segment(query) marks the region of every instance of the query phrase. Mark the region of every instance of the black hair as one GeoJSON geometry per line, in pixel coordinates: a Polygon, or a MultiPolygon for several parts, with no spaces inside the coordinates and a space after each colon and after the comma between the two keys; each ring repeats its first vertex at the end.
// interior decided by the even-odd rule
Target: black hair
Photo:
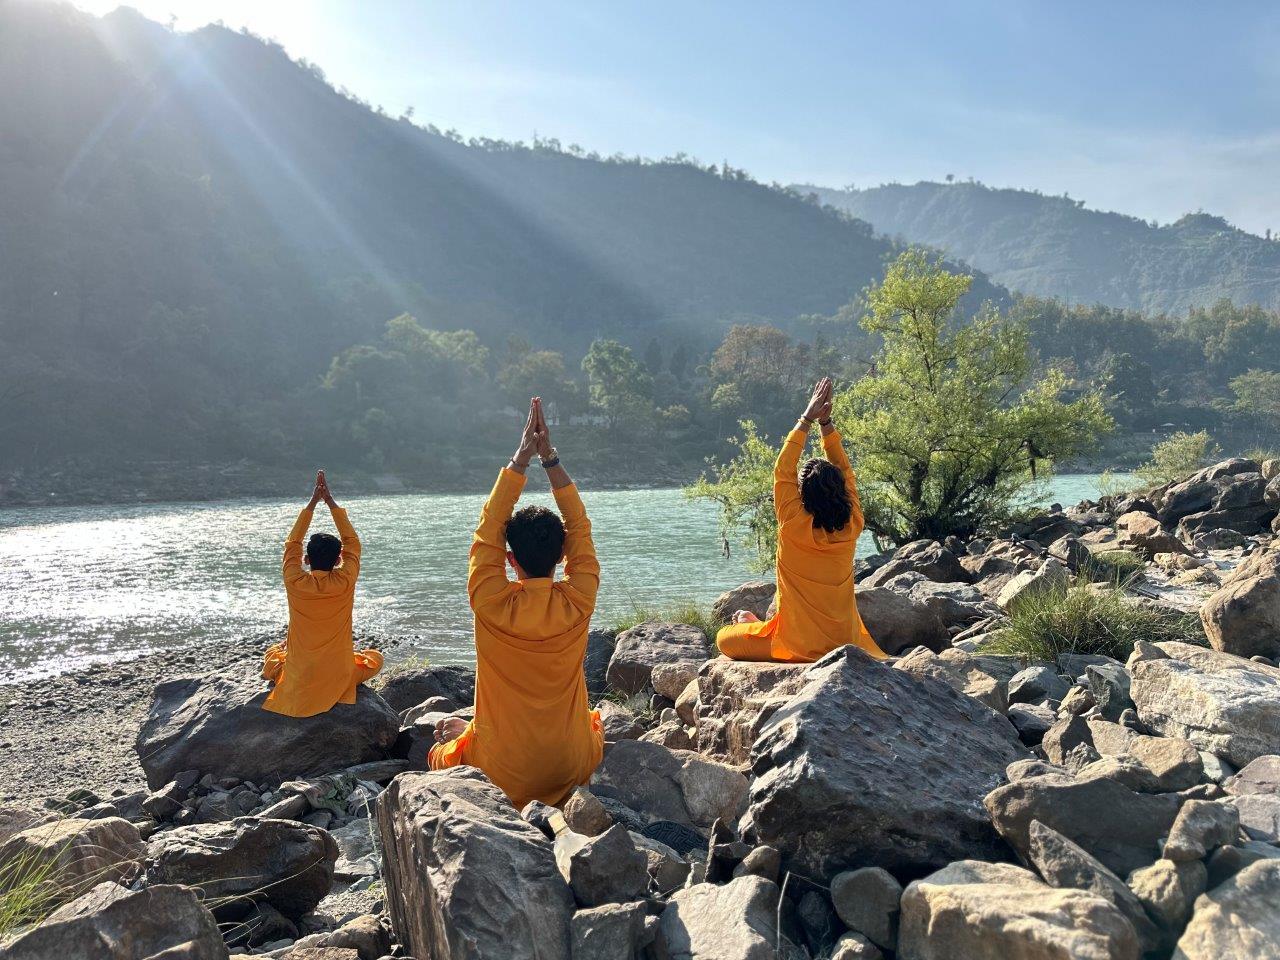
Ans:
{"type": "Polygon", "coordinates": [[[331,571],[337,563],[341,550],[341,541],[338,537],[325,533],[315,533],[309,538],[306,550],[308,562],[313,570],[331,571]]]}
{"type": "Polygon", "coordinates": [[[563,555],[565,536],[564,524],[558,514],[542,506],[529,506],[517,511],[508,522],[506,529],[506,540],[519,566],[530,578],[550,577],[563,555]]]}
{"type": "Polygon", "coordinates": [[[801,468],[799,484],[802,503],[805,509],[812,517],[814,527],[822,529],[829,533],[842,529],[849,523],[852,513],[852,506],[842,471],[825,459],[811,458],[801,468]]]}

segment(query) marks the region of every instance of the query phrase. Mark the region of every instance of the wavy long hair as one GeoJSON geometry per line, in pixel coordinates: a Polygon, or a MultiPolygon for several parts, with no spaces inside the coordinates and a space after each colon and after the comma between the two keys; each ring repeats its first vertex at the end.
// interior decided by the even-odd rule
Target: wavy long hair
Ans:
{"type": "Polygon", "coordinates": [[[852,513],[852,506],[842,472],[827,460],[819,458],[811,458],[804,463],[800,472],[799,484],[801,500],[806,511],[811,515],[814,527],[832,533],[842,529],[849,523],[852,513]]]}

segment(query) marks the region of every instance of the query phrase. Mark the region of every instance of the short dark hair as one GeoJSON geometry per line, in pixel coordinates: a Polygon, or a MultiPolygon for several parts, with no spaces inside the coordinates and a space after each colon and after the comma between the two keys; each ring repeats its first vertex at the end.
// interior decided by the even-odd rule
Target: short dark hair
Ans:
{"type": "Polygon", "coordinates": [[[517,511],[508,522],[506,529],[506,540],[519,566],[530,578],[550,577],[563,556],[565,533],[563,522],[558,514],[542,506],[529,506],[517,511]]]}
{"type": "Polygon", "coordinates": [[[308,562],[313,570],[330,571],[334,568],[340,555],[342,544],[338,537],[325,533],[315,533],[309,538],[306,549],[308,562]]]}
{"type": "Polygon", "coordinates": [[[842,471],[825,459],[811,458],[802,466],[799,483],[801,498],[804,508],[812,517],[814,527],[821,528],[829,533],[842,529],[849,523],[852,513],[852,505],[842,471]]]}

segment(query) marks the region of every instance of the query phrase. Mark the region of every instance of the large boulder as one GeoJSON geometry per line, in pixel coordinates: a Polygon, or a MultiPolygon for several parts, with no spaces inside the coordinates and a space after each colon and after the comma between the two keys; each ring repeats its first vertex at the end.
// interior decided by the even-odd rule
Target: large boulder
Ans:
{"type": "Polygon", "coordinates": [[[905,594],[915,601],[922,603],[936,613],[949,633],[985,619],[1000,615],[1000,608],[984,597],[979,589],[967,583],[931,581],[916,570],[897,575],[885,585],[888,589],[905,594]]]}
{"type": "Polygon", "coordinates": [[[1131,871],[1149,865],[1159,854],[1158,842],[1167,835],[1181,805],[1177,794],[1140,794],[1107,777],[1078,778],[1064,772],[1047,772],[1018,779],[991,791],[984,803],[997,830],[1024,860],[1031,860],[1031,826],[1036,820],[1074,842],[1119,876],[1127,876],[1131,871]]]}
{"type": "Polygon", "coordinates": [[[1249,958],[1253,960],[1273,960],[1280,957],[1280,875],[1280,860],[1268,859],[1250,865],[1197,899],[1192,917],[1174,952],[1174,960],[1227,960],[1231,958],[1249,958]]]}
{"type": "Polygon", "coordinates": [[[919,540],[905,544],[896,550],[890,560],[860,581],[860,585],[871,587],[883,586],[904,572],[917,572],[927,579],[939,582],[970,582],[970,576],[954,553],[936,541],[928,540],[919,540]]]}
{"type": "Polygon", "coordinates": [[[227,960],[228,952],[215,919],[193,891],[183,886],[161,885],[134,892],[107,880],[56,911],[41,924],[3,949],[6,960],[227,960]]]}
{"type": "Polygon", "coordinates": [[[607,692],[607,670],[616,646],[616,632],[601,630],[590,630],[584,660],[584,674],[588,692],[593,700],[602,696],[607,692]]]}
{"type": "Polygon", "coordinates": [[[659,918],[658,939],[659,956],[673,960],[776,960],[778,887],[771,882],[757,876],[742,876],[722,886],[708,883],[697,884],[677,892],[671,897],[659,918]]]}
{"type": "Polygon", "coordinates": [[[617,801],[645,815],[651,820],[667,820],[707,831],[717,819],[734,824],[746,805],[748,780],[734,768],[685,750],[672,750],[660,744],[637,740],[624,740],[610,746],[593,775],[590,790],[598,797],[617,801]]]}
{"type": "Polygon", "coordinates": [[[681,662],[692,665],[695,671],[712,655],[710,642],[702,630],[689,625],[647,621],[618,634],[607,672],[607,686],[628,696],[651,689],[651,672],[657,665],[681,662]]]}
{"type": "Polygon", "coordinates": [[[925,603],[887,587],[858,585],[855,592],[857,609],[863,623],[877,645],[887,654],[893,655],[921,645],[937,652],[950,644],[950,636],[943,621],[936,611],[925,603]]]}
{"type": "Polygon", "coordinates": [[[1183,737],[1200,749],[1222,757],[1238,768],[1263,755],[1280,753],[1280,670],[1231,655],[1172,641],[1156,645],[1168,656],[1135,663],[1130,693],[1142,724],[1159,734],[1183,737]]]}
{"type": "Polygon", "coordinates": [[[401,774],[383,793],[377,809],[377,822],[383,849],[387,907],[398,942],[413,956],[441,960],[477,960],[493,957],[515,960],[566,960],[570,955],[570,920],[575,906],[571,892],[558,871],[551,843],[538,828],[521,819],[500,790],[475,768],[459,767],[437,772],[401,774]]]}
{"type": "Polygon", "coordinates": [[[1176,537],[1166,532],[1157,519],[1145,513],[1135,511],[1125,514],[1117,519],[1115,526],[1118,536],[1118,543],[1123,548],[1133,550],[1149,560],[1159,553],[1189,553],[1188,548],[1176,537]]]}
{"type": "Polygon", "coordinates": [[[1161,791],[1174,791],[1187,789],[1201,782],[1204,774],[1204,764],[1199,752],[1191,742],[1176,736],[1158,737],[1142,734],[1124,725],[1093,717],[1087,721],[1092,744],[1100,755],[1115,757],[1132,757],[1152,772],[1161,791]]]}
{"type": "Polygon", "coordinates": [[[1036,569],[1024,571],[1015,575],[1002,587],[996,597],[996,602],[1002,610],[1008,610],[1025,598],[1067,589],[1070,579],[1069,571],[1063,563],[1049,556],[1036,569]]]}
{"type": "Polygon", "coordinates": [[[803,684],[808,664],[785,664],[742,662],[720,657],[709,661],[701,668],[697,682],[696,730],[698,751],[736,765],[749,762],[751,748],[763,725],[803,684]]]}
{"type": "Polygon", "coordinates": [[[1132,925],[1116,907],[1099,896],[1077,889],[1055,889],[1044,884],[1029,871],[1011,864],[960,861],[908,886],[902,898],[898,957],[905,960],[1138,960],[1140,947],[1132,925]]]}
{"type": "Polygon", "coordinates": [[[0,846],[0,886],[7,876],[19,876],[33,870],[46,877],[52,891],[52,906],[75,898],[103,881],[126,881],[136,873],[144,848],[139,832],[132,823],[116,816],[92,820],[71,818],[33,826],[14,834],[0,846]]]}
{"type": "Polygon", "coordinates": [[[1274,660],[1280,657],[1280,577],[1270,570],[1261,570],[1258,575],[1241,578],[1233,577],[1232,581],[1213,594],[1201,607],[1200,616],[1207,636],[1214,649],[1242,657],[1263,656],[1274,660]]]}
{"type": "Polygon", "coordinates": [[[389,670],[380,682],[375,681],[377,692],[393,710],[399,713],[433,698],[442,697],[452,702],[455,708],[467,707],[474,703],[475,671],[471,667],[459,665],[429,665],[421,667],[405,667],[389,670]]]}
{"type": "Polygon", "coordinates": [[[314,909],[332,886],[338,846],[326,830],[291,820],[244,817],[228,822],[190,825],[155,834],[146,850],[145,878],[148,885],[181,884],[199,890],[206,901],[218,903],[215,913],[222,919],[242,916],[257,902],[265,902],[293,921],[314,909]]]}
{"type": "Polygon", "coordinates": [[[975,657],[961,650],[951,649],[943,651],[943,655],[935,654],[925,648],[916,648],[897,662],[894,667],[918,677],[931,676],[944,681],[960,692],[978,700],[1002,715],[1008,709],[1008,696],[1007,681],[983,669],[983,661],[988,658],[975,657]]]}
{"type": "Polygon", "coordinates": [[[848,645],[832,652],[809,668],[804,686],[770,720],[752,749],[753,771],[749,814],[756,839],[781,851],[789,868],[821,881],[851,868],[878,865],[898,875],[918,875],[959,858],[997,859],[1008,855],[981,806],[981,798],[1004,779],[1005,766],[1028,756],[1007,719],[934,677],[918,678],[881,664],[857,648],[848,645]]]}
{"type": "Polygon", "coordinates": [[[263,784],[327,773],[362,763],[386,758],[399,733],[399,717],[384,699],[365,685],[359,685],[355,704],[337,704],[328,711],[308,718],[293,718],[262,709],[268,691],[262,680],[246,675],[215,673],[204,676],[174,679],[156,685],[150,709],[137,734],[135,747],[150,789],[157,790],[186,770],[197,770],[218,779],[231,778],[263,784]]]}
{"type": "Polygon", "coordinates": [[[714,620],[721,623],[730,623],[737,612],[745,610],[754,614],[762,620],[766,619],[770,606],[773,602],[777,591],[776,583],[771,581],[755,580],[724,592],[712,604],[712,615],[714,620]]]}
{"type": "Polygon", "coordinates": [[[1196,536],[1210,531],[1223,529],[1232,530],[1243,535],[1253,535],[1265,532],[1276,513],[1275,507],[1263,504],[1253,506],[1231,509],[1216,509],[1184,517],[1177,526],[1178,535],[1185,541],[1193,541],[1196,536]]]}

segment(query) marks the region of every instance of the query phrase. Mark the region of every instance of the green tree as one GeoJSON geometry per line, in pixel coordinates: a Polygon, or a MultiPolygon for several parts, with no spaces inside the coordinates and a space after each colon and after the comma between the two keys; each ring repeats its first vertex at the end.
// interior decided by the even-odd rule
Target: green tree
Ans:
{"type": "Polygon", "coordinates": [[[637,421],[652,413],[652,378],[633,355],[631,349],[613,340],[599,339],[592,342],[582,362],[582,368],[587,377],[590,403],[606,417],[610,426],[615,428],[625,423],[637,421]]]}
{"type": "Polygon", "coordinates": [[[875,359],[876,375],[864,377],[836,399],[836,416],[856,458],[868,527],[879,536],[895,542],[973,535],[982,527],[1005,517],[1040,472],[1048,472],[1055,461],[1087,451],[1112,425],[1099,391],[1083,391],[1074,399],[1065,399],[1069,383],[1056,367],[1033,379],[1035,361],[1026,326],[986,306],[968,324],[956,321],[957,304],[969,289],[973,278],[947,271],[919,250],[905,251],[890,265],[882,282],[868,289],[862,327],[883,341],[875,359]]]}
{"type": "Polygon", "coordinates": [[[1206,465],[1211,458],[1219,452],[1206,430],[1194,433],[1178,432],[1153,446],[1150,459],[1136,469],[1135,473],[1147,488],[1155,488],[1185,477],[1206,465]]]}
{"type": "Polygon", "coordinates": [[[1280,372],[1270,370],[1252,369],[1230,380],[1230,387],[1236,398],[1234,405],[1235,410],[1272,428],[1280,427],[1280,372]]]}
{"type": "Polygon", "coordinates": [[[497,374],[497,383],[503,400],[517,410],[528,406],[530,396],[541,396],[547,404],[548,414],[552,421],[570,414],[577,386],[567,375],[563,354],[546,350],[530,351],[515,355],[497,374]]]}
{"type": "Polygon", "coordinates": [[[778,452],[768,441],[759,435],[755,423],[746,419],[739,424],[744,436],[731,440],[738,448],[737,454],[727,462],[711,464],[711,478],[705,474],[684,491],[689,499],[712,501],[719,507],[719,521],[723,537],[736,536],[752,554],[751,567],[761,571],[771,568],[776,559],[776,519],[772,497],[773,467],[778,452]]]}

